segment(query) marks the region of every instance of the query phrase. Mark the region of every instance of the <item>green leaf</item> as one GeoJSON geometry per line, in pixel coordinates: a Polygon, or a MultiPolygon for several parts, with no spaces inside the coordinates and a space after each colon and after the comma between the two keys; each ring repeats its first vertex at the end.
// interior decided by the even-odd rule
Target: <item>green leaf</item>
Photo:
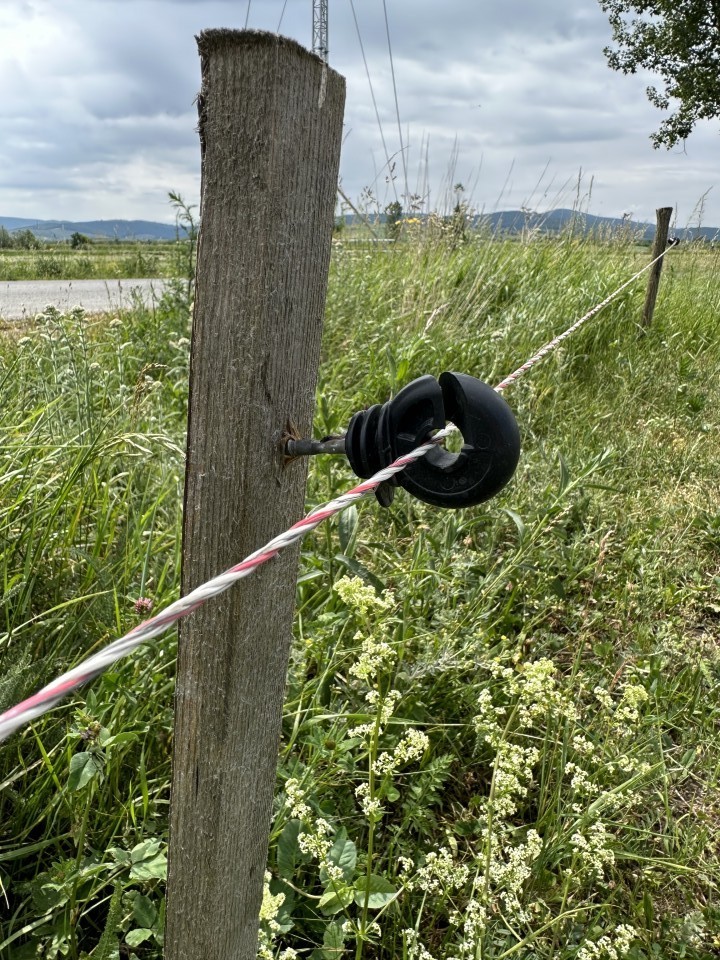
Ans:
{"type": "Polygon", "coordinates": [[[349,906],[353,901],[354,893],[353,888],[344,885],[340,885],[325,891],[319,902],[319,909],[326,915],[332,915],[339,912],[349,906]]]}
{"type": "Polygon", "coordinates": [[[343,554],[349,557],[353,556],[358,529],[358,512],[355,505],[351,505],[340,514],[338,521],[338,531],[340,544],[343,554]]]}
{"type": "Polygon", "coordinates": [[[324,932],[323,943],[322,956],[328,960],[335,960],[344,950],[344,936],[341,922],[334,920],[327,925],[324,932]]]}
{"type": "Polygon", "coordinates": [[[136,928],[125,934],[125,941],[128,946],[132,947],[136,947],[151,938],[153,934],[152,930],[143,928],[136,928]]]}
{"type": "Polygon", "coordinates": [[[568,466],[562,454],[558,453],[558,456],[560,468],[560,473],[559,494],[562,494],[569,486],[571,478],[571,474],[568,466]]]}
{"type": "MultiPolygon", "coordinates": [[[[346,829],[341,827],[328,854],[329,861],[341,869],[344,878],[347,882],[352,879],[355,869],[357,858],[356,846],[353,841],[349,840],[346,829]]],[[[328,878],[327,870],[323,867],[320,872],[320,879],[323,884],[327,884],[328,878]]]]}
{"type": "Polygon", "coordinates": [[[299,820],[290,820],[285,824],[278,840],[277,855],[277,862],[279,875],[286,879],[290,879],[294,876],[299,849],[298,838],[302,825],[299,820]]]}
{"type": "Polygon", "coordinates": [[[162,842],[158,840],[147,840],[135,846],[131,852],[131,870],[129,875],[133,878],[142,880],[157,879],[165,879],[167,871],[167,859],[165,851],[161,850],[162,842]]]}
{"type": "Polygon", "coordinates": [[[526,527],[524,522],[518,513],[508,508],[501,508],[502,511],[512,520],[516,527],[518,532],[519,538],[521,541],[525,538],[526,527]]]}
{"type": "Polygon", "coordinates": [[[366,895],[369,890],[368,903],[368,909],[380,909],[392,901],[397,896],[397,890],[386,878],[376,875],[359,877],[355,885],[355,903],[364,907],[366,895]]]}
{"type": "Polygon", "coordinates": [[[157,910],[155,906],[149,898],[139,893],[137,893],[133,901],[133,917],[140,927],[147,928],[154,928],[157,920],[157,910]]]}
{"type": "Polygon", "coordinates": [[[103,772],[103,758],[96,752],[78,752],[71,757],[70,768],[67,786],[70,791],[76,791],[81,789],[103,772]]]}
{"type": "Polygon", "coordinates": [[[384,593],[386,586],[381,579],[372,573],[362,564],[354,559],[343,554],[337,554],[334,559],[339,563],[343,564],[347,568],[354,574],[367,583],[371,584],[380,593],[384,593]]]}
{"type": "Polygon", "coordinates": [[[136,845],[130,852],[130,859],[133,864],[154,856],[161,848],[162,842],[155,838],[150,838],[136,845]]]}
{"type": "Polygon", "coordinates": [[[114,735],[109,735],[104,739],[99,739],[103,747],[107,747],[134,742],[139,739],[138,734],[133,732],[126,732],[114,735]]]}
{"type": "Polygon", "coordinates": [[[130,852],[118,847],[112,847],[108,849],[108,853],[119,863],[123,865],[129,865],[131,861],[130,852]]]}

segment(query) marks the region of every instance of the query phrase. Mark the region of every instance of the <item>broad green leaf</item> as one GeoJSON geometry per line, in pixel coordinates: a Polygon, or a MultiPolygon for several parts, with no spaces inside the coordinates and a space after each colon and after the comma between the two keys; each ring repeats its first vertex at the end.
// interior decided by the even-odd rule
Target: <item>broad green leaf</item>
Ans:
{"type": "Polygon", "coordinates": [[[331,888],[325,891],[319,902],[319,906],[322,912],[326,915],[331,915],[339,912],[344,909],[352,903],[354,894],[353,889],[344,885],[338,885],[335,889],[331,888]]]}
{"type": "Polygon", "coordinates": [[[138,946],[152,937],[152,930],[144,928],[136,928],[125,934],[125,941],[129,947],[136,947],[138,946]]]}
{"type": "Polygon", "coordinates": [[[95,752],[79,752],[72,756],[70,764],[70,770],[68,780],[68,790],[73,791],[80,790],[101,773],[103,769],[103,761],[100,755],[95,752]]]}
{"type": "Polygon", "coordinates": [[[328,960],[334,960],[341,955],[344,949],[344,936],[341,922],[334,920],[327,925],[324,932],[323,943],[322,956],[328,960]]]}
{"type": "MultiPolygon", "coordinates": [[[[346,828],[341,828],[338,832],[328,855],[330,862],[340,868],[346,881],[350,881],[353,876],[357,859],[357,852],[355,843],[348,839],[346,828]]],[[[321,883],[325,884],[328,879],[327,871],[323,867],[320,872],[321,883]]]]}
{"type": "Polygon", "coordinates": [[[153,928],[157,920],[157,910],[155,906],[149,898],[139,893],[137,893],[133,901],[133,917],[140,927],[147,928],[153,928]]]}
{"type": "Polygon", "coordinates": [[[147,840],[135,846],[131,852],[131,869],[130,874],[132,878],[144,880],[155,879],[165,879],[167,871],[167,859],[165,849],[161,850],[162,842],[158,840],[147,840]]]}
{"type": "Polygon", "coordinates": [[[299,820],[290,820],[285,824],[278,840],[277,855],[277,862],[279,875],[286,879],[290,879],[294,876],[299,849],[298,838],[302,825],[299,820]]]}
{"type": "Polygon", "coordinates": [[[154,856],[162,848],[162,841],[152,838],[141,842],[131,849],[130,856],[131,862],[135,863],[154,856]]]}
{"type": "Polygon", "coordinates": [[[120,864],[127,865],[131,863],[131,856],[129,851],[116,847],[112,847],[108,849],[108,853],[120,864]]]}
{"type": "Polygon", "coordinates": [[[368,909],[381,909],[394,899],[397,894],[397,890],[386,878],[376,875],[358,877],[355,886],[355,901],[360,907],[364,905],[367,891],[369,891],[368,904],[368,909]]]}

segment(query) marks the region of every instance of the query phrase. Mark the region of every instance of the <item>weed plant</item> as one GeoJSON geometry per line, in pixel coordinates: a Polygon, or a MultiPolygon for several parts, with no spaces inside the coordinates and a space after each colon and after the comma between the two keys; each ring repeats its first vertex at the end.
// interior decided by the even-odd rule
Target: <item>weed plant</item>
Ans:
{"type": "MultiPolygon", "coordinates": [[[[639,327],[644,284],[631,289],[507,394],[522,429],[524,453],[515,479],[498,498],[475,510],[442,513],[399,493],[390,511],[368,501],[304,541],[298,588],[296,631],[285,708],[258,956],[403,960],[598,960],[713,957],[720,943],[718,829],[720,577],[718,263],[716,254],[688,249],[669,256],[653,327],[639,327]]],[[[21,337],[0,344],[0,657],[0,708],[4,708],[177,595],[189,298],[179,289],[153,312],[139,311],[117,323],[47,312],[21,337]]],[[[118,665],[0,747],[0,957],[159,958],[162,952],[174,647],[167,636],[118,665]]],[[[316,418],[318,437],[344,428],[355,409],[383,400],[416,375],[452,369],[495,382],[635,271],[639,255],[630,245],[593,243],[572,237],[517,242],[448,231],[442,221],[405,225],[395,245],[335,244],[316,418]]],[[[326,501],[353,482],[346,464],[330,457],[312,465],[308,505],[326,501]]]]}

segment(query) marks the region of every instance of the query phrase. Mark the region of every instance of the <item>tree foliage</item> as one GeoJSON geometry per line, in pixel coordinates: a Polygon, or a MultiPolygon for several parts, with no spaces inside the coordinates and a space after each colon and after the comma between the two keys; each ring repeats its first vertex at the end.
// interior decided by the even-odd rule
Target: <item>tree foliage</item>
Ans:
{"type": "Polygon", "coordinates": [[[604,51],[611,68],[629,74],[643,67],[658,75],[662,83],[660,87],[650,86],[647,90],[648,99],[662,111],[674,110],[651,137],[654,146],[671,148],[688,137],[698,120],[720,117],[720,0],[599,0],[601,8],[608,14],[616,47],[607,47],[604,51]]]}

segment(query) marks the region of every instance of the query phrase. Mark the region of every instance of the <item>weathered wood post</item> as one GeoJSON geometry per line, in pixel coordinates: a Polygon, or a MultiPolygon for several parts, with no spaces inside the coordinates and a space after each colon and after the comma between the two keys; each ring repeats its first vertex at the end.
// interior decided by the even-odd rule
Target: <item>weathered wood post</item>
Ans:
{"type": "MultiPolygon", "coordinates": [[[[650,326],[652,320],[660,283],[662,268],[664,261],[664,257],[654,265],[650,271],[642,320],[643,326],[650,326]]],[[[661,255],[667,247],[669,228],[673,207],[664,207],[656,209],[656,229],[651,258],[653,260],[661,255]]]]}
{"type": "MultiPolygon", "coordinates": [[[[311,427],[334,213],[344,102],[345,80],[296,43],[269,33],[210,29],[198,38],[202,72],[199,130],[202,156],[201,222],[193,332],[185,498],[182,587],[184,593],[245,557],[302,516],[306,476],[302,465],[284,471],[279,439],[289,417],[305,434],[311,427]]],[[[290,550],[190,616],[182,626],[178,661],[171,806],[166,941],[166,960],[254,960],[268,840],[284,690],[294,607],[298,549],[290,550]]]]}

